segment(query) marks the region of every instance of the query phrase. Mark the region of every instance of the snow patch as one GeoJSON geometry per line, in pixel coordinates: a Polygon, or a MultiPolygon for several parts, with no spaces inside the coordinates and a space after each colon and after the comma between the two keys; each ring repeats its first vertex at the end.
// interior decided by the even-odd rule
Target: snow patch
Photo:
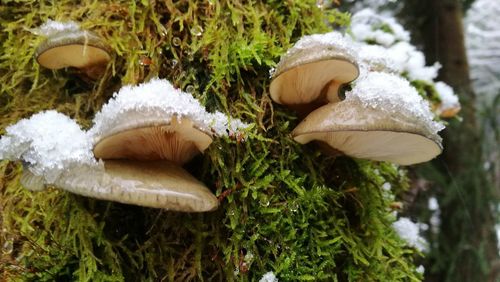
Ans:
{"type": "Polygon", "coordinates": [[[415,88],[410,85],[408,81],[395,75],[381,72],[369,72],[363,77],[358,79],[352,90],[346,93],[346,100],[356,100],[361,103],[366,107],[369,107],[391,115],[397,114],[402,115],[411,120],[423,125],[428,132],[435,134],[444,128],[443,124],[433,120],[434,116],[429,107],[429,103],[420,96],[415,88]]]}
{"type": "Polygon", "coordinates": [[[32,30],[33,34],[40,35],[48,37],[62,32],[71,32],[80,31],[80,27],[79,24],[73,21],[69,21],[65,22],[54,21],[49,19],[46,23],[43,24],[39,27],[32,30]]]}
{"type": "Polygon", "coordinates": [[[352,15],[351,22],[351,30],[354,37],[357,41],[372,41],[376,43],[387,47],[392,45],[396,42],[403,41],[407,42],[411,39],[409,33],[392,17],[385,16],[378,14],[373,9],[364,9],[352,15]]]}
{"type": "Polygon", "coordinates": [[[439,97],[441,101],[440,110],[443,111],[447,109],[451,109],[453,108],[460,107],[459,99],[458,98],[455,94],[452,88],[447,84],[443,82],[436,82],[435,84],[435,88],[438,93],[439,97]]]}
{"type": "Polygon", "coordinates": [[[419,233],[419,225],[411,221],[409,218],[402,217],[392,224],[393,229],[395,230],[402,239],[406,241],[409,246],[413,247],[422,252],[426,252],[428,247],[428,243],[419,233]]]}
{"type": "Polygon", "coordinates": [[[13,125],[6,128],[6,133],[0,140],[0,159],[19,160],[23,161],[25,165],[34,175],[43,177],[46,183],[53,184],[65,170],[71,169],[74,165],[88,165],[92,166],[97,165],[92,152],[92,144],[90,136],[80,128],[80,127],[75,121],[64,115],[53,110],[39,113],[34,115],[28,119],[23,119],[13,125]]]}
{"type": "Polygon", "coordinates": [[[279,281],[276,277],[274,273],[272,271],[270,272],[265,273],[261,279],[260,278],[259,282],[277,282],[279,281]]]}

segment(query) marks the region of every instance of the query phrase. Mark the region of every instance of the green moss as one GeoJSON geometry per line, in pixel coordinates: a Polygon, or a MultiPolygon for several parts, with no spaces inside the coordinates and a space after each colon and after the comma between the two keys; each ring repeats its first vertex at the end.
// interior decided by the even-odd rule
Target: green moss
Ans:
{"type": "Polygon", "coordinates": [[[54,189],[36,193],[25,190],[19,183],[21,165],[5,161],[0,163],[1,243],[13,242],[14,250],[2,253],[0,270],[9,281],[124,281],[187,281],[191,280],[256,281],[267,271],[274,271],[282,281],[313,280],[336,281],[376,281],[419,280],[413,265],[413,251],[405,246],[391,229],[390,200],[383,195],[381,185],[390,182],[397,193],[406,189],[407,180],[397,167],[388,164],[326,157],[313,147],[298,145],[289,135],[298,120],[292,112],[271,102],[268,91],[268,71],[301,35],[327,31],[326,21],[339,25],[348,24],[349,16],[334,10],[320,11],[313,1],[254,1],[250,3],[235,1],[170,1],[112,2],[62,0],[54,7],[51,1],[4,1],[0,9],[1,32],[0,93],[0,133],[11,123],[42,110],[55,109],[77,119],[85,128],[104,102],[123,84],[137,83],[157,76],[167,78],[180,88],[195,87],[194,95],[210,110],[221,110],[253,124],[244,143],[229,137],[217,140],[206,152],[187,165],[187,169],[209,186],[222,199],[218,211],[204,214],[184,214],[89,199],[54,189]],[[50,18],[57,20],[75,20],[104,37],[115,53],[104,77],[92,85],[78,78],[74,70],[51,71],[39,67],[33,58],[35,47],[42,40],[29,32],[50,18]]]}

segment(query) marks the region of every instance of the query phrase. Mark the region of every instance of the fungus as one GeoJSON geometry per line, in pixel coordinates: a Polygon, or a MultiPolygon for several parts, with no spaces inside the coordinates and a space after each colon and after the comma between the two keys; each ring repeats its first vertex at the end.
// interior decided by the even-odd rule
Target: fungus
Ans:
{"type": "Polygon", "coordinates": [[[340,153],[357,158],[385,161],[389,161],[397,164],[408,165],[428,161],[442,152],[441,139],[437,133],[444,126],[432,120],[433,115],[430,111],[429,106],[406,81],[393,75],[373,72],[368,74],[356,84],[352,91],[348,92],[345,100],[339,103],[325,105],[309,114],[291,133],[296,141],[303,144],[313,141],[317,141],[332,154],[340,153]]]}
{"type": "MultiPolygon", "coordinates": [[[[109,101],[95,117],[93,127],[90,131],[94,138],[95,145],[93,150],[96,157],[103,159],[107,171],[109,162],[116,163],[110,159],[120,159],[119,164],[128,166],[127,170],[131,170],[135,166],[135,174],[142,175],[142,166],[149,166],[152,162],[165,164],[165,175],[160,176],[164,181],[173,176],[177,178],[189,175],[188,179],[178,182],[180,187],[184,183],[190,183],[182,195],[178,192],[169,194],[170,199],[160,199],[158,204],[169,204],[163,208],[187,211],[205,211],[215,209],[218,205],[218,201],[202,183],[192,184],[195,179],[180,167],[196,155],[203,152],[212,142],[212,135],[223,135],[230,131],[236,130],[247,126],[237,119],[230,122],[226,116],[220,113],[210,114],[190,95],[174,88],[167,80],[154,79],[149,82],[136,86],[125,86],[109,101]],[[134,162],[130,160],[139,160],[143,162],[134,162]]],[[[150,207],[153,203],[147,203],[150,207]]]]}
{"type": "Polygon", "coordinates": [[[173,117],[169,123],[164,123],[160,120],[154,125],[147,126],[134,121],[123,126],[123,131],[113,134],[109,134],[105,136],[100,136],[93,150],[96,158],[109,159],[125,159],[148,160],[166,159],[178,164],[183,164],[189,161],[196,155],[203,152],[212,142],[211,136],[195,127],[192,121],[187,118],[180,119],[173,117]]]}
{"type": "Polygon", "coordinates": [[[99,169],[88,167],[83,167],[70,171],[58,180],[55,185],[73,193],[100,199],[155,208],[163,208],[169,210],[189,212],[201,212],[215,210],[218,205],[218,200],[204,184],[200,182],[180,167],[167,161],[148,161],[144,162],[127,160],[105,160],[104,169],[99,169]]]}
{"type": "MultiPolygon", "coordinates": [[[[0,138],[0,159],[21,160],[24,168],[21,183],[25,188],[36,191],[42,190],[49,185],[81,195],[124,203],[171,210],[194,212],[201,212],[215,209],[218,205],[217,199],[208,188],[176,164],[159,155],[156,161],[114,160],[96,161],[92,152],[92,134],[83,131],[75,121],[62,114],[52,111],[46,111],[32,116],[6,128],[6,134],[0,138]]],[[[234,130],[247,126],[238,120],[229,121],[222,113],[211,114],[204,112],[199,118],[213,124],[215,133],[222,134],[229,128],[234,130]]],[[[160,91],[163,86],[172,101],[179,103],[179,99],[173,98],[180,93],[168,93],[169,87],[174,88],[166,81],[154,80],[153,82],[138,87],[155,85],[161,88],[153,88],[160,91]]],[[[187,121],[171,118],[174,127],[181,127],[182,136],[196,135],[183,127],[194,124],[187,121]]],[[[104,124],[109,116],[102,112],[96,122],[99,129],[105,128],[104,124]]],[[[155,110],[145,107],[142,115],[147,116],[148,110],[155,110]]],[[[181,104],[177,106],[188,110],[187,104],[181,104]]],[[[205,141],[201,146],[208,146],[206,139],[205,141]]],[[[123,120],[112,115],[118,121],[123,120]]],[[[165,96],[157,98],[163,100],[165,96]]],[[[117,114],[122,112],[112,112],[117,114]]]]}
{"type": "Polygon", "coordinates": [[[341,34],[337,32],[333,32],[325,34],[317,34],[303,37],[282,57],[275,71],[272,76],[273,79],[270,86],[270,90],[271,98],[277,103],[286,105],[300,112],[309,112],[314,109],[329,102],[336,102],[340,101],[338,94],[340,86],[350,82],[357,78],[359,74],[359,70],[355,58],[354,44],[341,34]]]}
{"type": "Polygon", "coordinates": [[[44,67],[51,69],[59,69],[69,67],[74,67],[79,69],[90,78],[95,79],[99,78],[103,74],[106,64],[111,60],[109,48],[100,37],[89,31],[81,30],[75,22],[63,23],[53,21],[49,21],[37,30],[36,33],[47,37],[45,41],[40,44],[36,50],[35,55],[37,62],[44,67]]]}

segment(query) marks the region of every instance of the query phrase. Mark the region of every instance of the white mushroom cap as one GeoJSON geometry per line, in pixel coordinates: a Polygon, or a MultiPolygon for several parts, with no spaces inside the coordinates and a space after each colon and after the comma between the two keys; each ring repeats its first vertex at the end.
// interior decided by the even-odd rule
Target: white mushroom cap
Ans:
{"type": "Polygon", "coordinates": [[[101,38],[89,31],[73,31],[63,31],[49,36],[36,50],[35,55],[37,62],[44,67],[51,69],[59,69],[67,67],[73,67],[85,70],[88,76],[95,79],[100,76],[105,68],[105,66],[110,60],[109,47],[103,42],[101,38]]]}
{"type": "Polygon", "coordinates": [[[281,59],[273,75],[273,79],[270,86],[270,93],[273,100],[278,103],[291,106],[313,104],[321,105],[330,102],[339,102],[338,91],[340,85],[351,82],[359,76],[359,70],[355,58],[354,44],[348,39],[338,32],[332,32],[325,34],[318,34],[309,36],[305,36],[296,43],[281,59]]]}
{"type": "Polygon", "coordinates": [[[126,160],[117,161],[107,160],[104,165],[104,170],[93,167],[83,167],[69,171],[55,183],[56,187],[81,195],[106,200],[149,207],[188,212],[202,212],[214,210],[218,207],[218,200],[205,185],[178,166],[165,161],[138,162],[126,160]]]}
{"type": "Polygon", "coordinates": [[[190,160],[196,155],[203,152],[212,142],[211,136],[195,127],[192,121],[187,118],[178,119],[174,117],[167,123],[162,120],[147,122],[143,119],[136,119],[132,114],[129,120],[118,128],[109,132],[105,135],[99,137],[93,151],[96,158],[109,159],[157,160],[164,159],[172,161],[178,164],[183,164],[190,160]]]}
{"type": "Polygon", "coordinates": [[[339,103],[326,105],[312,112],[291,132],[296,141],[303,144],[313,141],[319,141],[326,144],[331,148],[346,155],[358,158],[392,162],[401,165],[408,165],[427,161],[442,153],[441,139],[436,133],[428,131],[426,127],[414,123],[403,115],[391,114],[369,107],[365,107],[357,100],[346,100],[339,103]]]}

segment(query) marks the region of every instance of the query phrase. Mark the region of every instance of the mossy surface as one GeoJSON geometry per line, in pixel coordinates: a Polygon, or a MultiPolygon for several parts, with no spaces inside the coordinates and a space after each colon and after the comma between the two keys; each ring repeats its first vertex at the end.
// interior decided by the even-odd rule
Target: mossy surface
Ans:
{"type": "Polygon", "coordinates": [[[222,203],[217,211],[203,214],[187,214],[120,204],[86,198],[52,188],[41,192],[29,192],[18,184],[22,167],[19,163],[0,161],[1,254],[0,271],[6,281],[256,281],[266,272],[273,271],[281,281],[412,281],[421,279],[413,264],[414,251],[406,247],[391,228],[391,197],[381,188],[384,183],[390,183],[396,195],[407,188],[407,178],[401,170],[391,164],[327,157],[312,146],[299,145],[291,139],[290,133],[299,120],[293,112],[272,102],[268,94],[269,72],[286,50],[302,35],[328,31],[328,22],[338,25],[348,24],[349,16],[334,10],[320,10],[314,1],[123,1],[6,1],[0,5],[0,134],[10,124],[43,110],[55,109],[76,119],[87,129],[93,116],[115,91],[125,84],[142,82],[154,77],[167,78],[180,88],[190,90],[210,111],[219,110],[252,124],[243,143],[237,135],[215,141],[203,155],[195,159],[185,167],[214,191],[222,203]],[[80,78],[75,70],[52,71],[40,67],[32,56],[42,39],[29,32],[50,18],[54,20],[74,20],[106,39],[115,54],[103,78],[93,84],[80,78]]]}

